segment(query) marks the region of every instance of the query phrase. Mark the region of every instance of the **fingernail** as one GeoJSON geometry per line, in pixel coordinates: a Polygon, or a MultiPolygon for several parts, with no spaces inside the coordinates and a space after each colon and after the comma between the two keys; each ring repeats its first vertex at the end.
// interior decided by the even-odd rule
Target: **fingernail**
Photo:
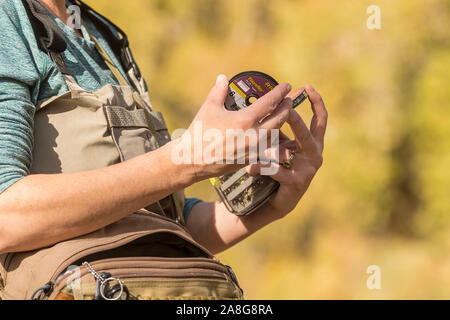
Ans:
{"type": "Polygon", "coordinates": [[[312,85],[308,84],[307,85],[306,83],[305,88],[307,91],[314,92],[315,90],[312,85]]]}
{"type": "Polygon", "coordinates": [[[227,81],[227,77],[223,74],[219,74],[216,80],[216,84],[218,84],[222,82],[226,82],[227,81]]]}
{"type": "Polygon", "coordinates": [[[288,82],[287,84],[287,88],[288,92],[290,92],[292,88],[292,87],[288,82]]]}

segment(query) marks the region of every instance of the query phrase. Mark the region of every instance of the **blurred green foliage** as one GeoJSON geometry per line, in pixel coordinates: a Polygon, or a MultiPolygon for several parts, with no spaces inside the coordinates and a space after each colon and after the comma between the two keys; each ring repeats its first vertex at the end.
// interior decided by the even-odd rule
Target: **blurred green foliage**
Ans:
{"type": "MultiPolygon", "coordinates": [[[[323,95],[330,115],[323,166],[305,197],[289,217],[273,224],[218,257],[234,267],[248,298],[297,299],[450,298],[450,107],[450,34],[450,2],[443,0],[322,0],[241,1],[237,0],[139,0],[125,1],[89,0],[88,3],[108,16],[128,33],[134,53],[149,84],[153,106],[165,114],[171,130],[187,127],[219,74],[233,75],[244,70],[262,70],[280,81],[300,86],[310,82],[323,95]],[[366,288],[367,267],[373,264],[380,266],[382,289],[371,291],[366,288]],[[373,4],[381,7],[381,30],[369,30],[366,25],[368,6],[373,4]]],[[[189,187],[186,194],[209,200],[218,200],[208,181],[189,187]]],[[[312,115],[306,104],[299,111],[308,121],[312,115]]]]}

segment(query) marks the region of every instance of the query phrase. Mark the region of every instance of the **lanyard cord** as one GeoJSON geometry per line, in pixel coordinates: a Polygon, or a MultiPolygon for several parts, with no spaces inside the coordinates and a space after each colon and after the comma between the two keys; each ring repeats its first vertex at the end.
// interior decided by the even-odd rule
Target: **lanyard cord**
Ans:
{"type": "Polygon", "coordinates": [[[121,85],[124,86],[129,86],[128,81],[126,81],[118,67],[116,66],[111,58],[99,41],[92,33],[89,29],[85,22],[82,22],[83,25],[87,31],[87,32],[94,43],[97,50],[105,62],[108,67],[121,85]]]}

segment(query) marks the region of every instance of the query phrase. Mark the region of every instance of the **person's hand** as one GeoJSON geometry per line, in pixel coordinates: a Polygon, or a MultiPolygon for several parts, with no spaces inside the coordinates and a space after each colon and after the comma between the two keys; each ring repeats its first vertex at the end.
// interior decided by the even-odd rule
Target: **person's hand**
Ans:
{"type": "MultiPolygon", "coordinates": [[[[270,176],[280,183],[280,187],[267,203],[265,210],[269,209],[274,219],[281,218],[293,210],[308,188],[314,176],[323,163],[323,159],[322,155],[324,146],[324,138],[327,125],[328,114],[323,101],[318,92],[308,84],[305,88],[308,94],[311,105],[314,115],[311,122],[310,128],[308,128],[301,117],[295,110],[291,109],[287,121],[291,128],[295,136],[295,140],[291,140],[280,132],[279,164],[270,163],[270,165],[278,166],[275,174],[270,176]],[[282,164],[288,161],[286,165],[289,169],[282,165],[282,164]]],[[[268,165],[255,164],[247,167],[248,174],[260,174],[261,168],[268,165]]]]}
{"type": "Polygon", "coordinates": [[[228,91],[228,80],[225,75],[220,75],[205,101],[188,129],[179,141],[185,148],[191,144],[191,158],[196,169],[196,174],[199,179],[222,175],[244,167],[246,163],[240,165],[227,163],[227,145],[232,147],[231,153],[234,157],[243,151],[248,161],[250,144],[258,144],[259,138],[255,141],[245,138],[245,145],[231,142],[228,135],[230,131],[245,133],[248,129],[255,129],[257,136],[260,129],[265,129],[269,132],[273,129],[280,129],[289,117],[292,104],[292,100],[286,97],[292,87],[286,83],[281,84],[259,99],[249,107],[238,111],[230,111],[225,109],[224,104],[228,91]],[[210,155],[213,157],[204,157],[210,155]]]}

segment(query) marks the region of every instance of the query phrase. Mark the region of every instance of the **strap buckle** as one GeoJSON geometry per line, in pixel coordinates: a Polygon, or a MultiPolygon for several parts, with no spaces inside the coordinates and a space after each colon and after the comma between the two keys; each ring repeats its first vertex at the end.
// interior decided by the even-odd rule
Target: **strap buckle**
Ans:
{"type": "Polygon", "coordinates": [[[121,56],[124,64],[128,69],[132,68],[134,72],[134,74],[138,80],[141,80],[142,76],[141,72],[138,66],[135,61],[129,46],[126,38],[124,38],[124,45],[121,50],[121,56]]]}

